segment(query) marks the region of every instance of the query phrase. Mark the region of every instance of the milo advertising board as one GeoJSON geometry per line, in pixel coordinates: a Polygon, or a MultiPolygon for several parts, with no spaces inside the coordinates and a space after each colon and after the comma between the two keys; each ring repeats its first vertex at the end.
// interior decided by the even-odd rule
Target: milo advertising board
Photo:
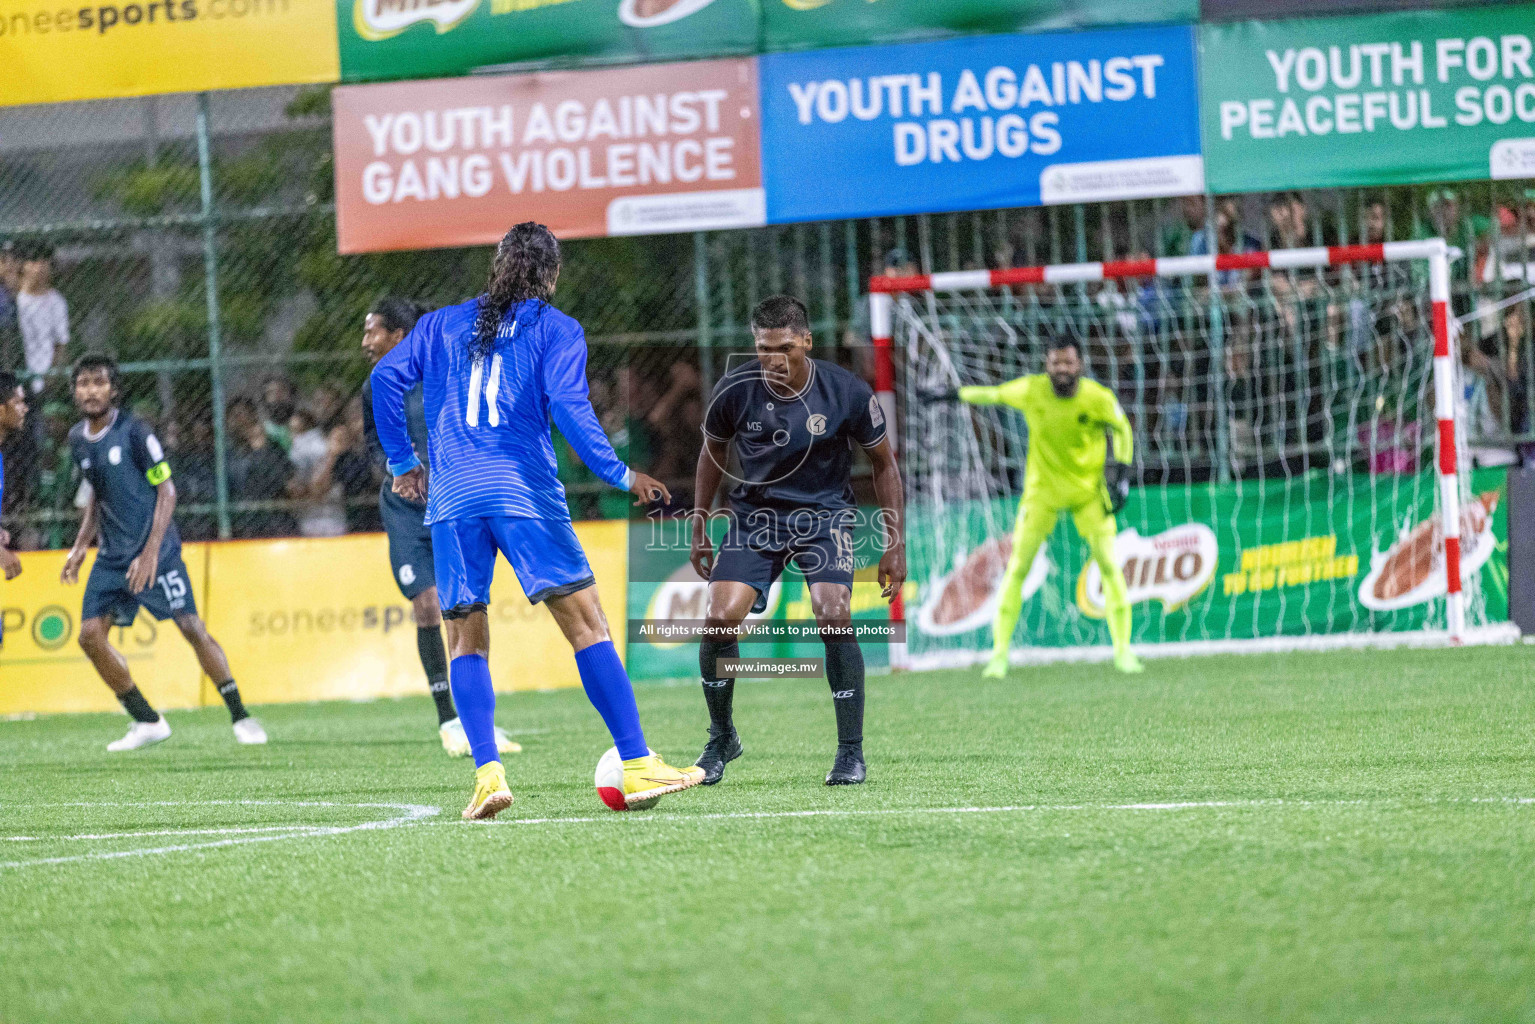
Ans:
{"type": "MultiPolygon", "coordinates": [[[[1442,627],[1445,587],[1432,475],[1392,479],[1319,474],[1287,481],[1258,481],[1136,490],[1122,516],[1116,551],[1134,610],[1134,639],[1139,644],[1362,632],[1406,631],[1442,627]]],[[[909,557],[916,583],[907,641],[915,665],[986,647],[1012,540],[1007,531],[1016,507],[976,502],[948,508],[941,524],[909,516],[909,557]]],[[[1073,529],[1060,525],[1037,557],[1021,588],[1026,603],[1014,643],[1042,648],[1107,644],[1101,574],[1073,529]]],[[[1463,578],[1475,623],[1507,618],[1507,540],[1503,473],[1483,470],[1472,477],[1473,498],[1462,512],[1463,578]]]]}

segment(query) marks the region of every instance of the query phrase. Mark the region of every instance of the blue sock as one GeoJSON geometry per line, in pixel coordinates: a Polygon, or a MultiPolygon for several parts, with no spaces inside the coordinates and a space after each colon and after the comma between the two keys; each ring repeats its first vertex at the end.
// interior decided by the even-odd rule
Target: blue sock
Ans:
{"type": "Polygon", "coordinates": [[[646,756],[648,752],[631,683],[611,640],[605,640],[575,653],[575,658],[584,689],[590,701],[602,717],[612,736],[621,758],[625,760],[646,756]]]}
{"type": "Polygon", "coordinates": [[[494,731],[495,698],[488,663],[483,656],[473,654],[453,658],[450,667],[450,689],[477,767],[499,759],[494,731]]]}

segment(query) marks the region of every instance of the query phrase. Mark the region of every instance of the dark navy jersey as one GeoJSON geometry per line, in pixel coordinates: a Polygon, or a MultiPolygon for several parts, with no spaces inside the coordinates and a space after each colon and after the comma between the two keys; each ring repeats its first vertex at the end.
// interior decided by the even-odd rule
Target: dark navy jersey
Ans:
{"type": "MultiPolygon", "coordinates": [[[[108,566],[125,568],[142,551],[151,531],[158,485],[172,476],[160,444],[148,425],[128,411],[119,409],[100,435],[91,435],[86,420],[76,424],[68,434],[72,460],[94,492],[98,514],[98,563],[108,566]]],[[[180,547],[180,538],[174,522],[169,526],[161,549],[162,553],[180,547]]]]}
{"type": "MultiPolygon", "coordinates": [[[[407,431],[417,458],[429,469],[428,440],[422,385],[417,384],[405,393],[405,411],[407,431]]],[[[364,429],[371,462],[385,478],[381,490],[392,491],[392,478],[388,470],[388,460],[378,439],[373,410],[373,391],[371,378],[363,384],[361,398],[364,420],[364,429]]]]}
{"type": "Polygon", "coordinates": [[[851,473],[853,445],[872,449],[885,438],[887,423],[871,389],[862,379],[835,364],[812,358],[810,377],[798,395],[786,397],[770,389],[755,359],[725,375],[717,384],[705,415],[704,434],[715,441],[731,441],[740,463],[740,480],[729,492],[730,503],[737,512],[765,509],[792,511],[801,509],[834,511],[854,507],[851,473]]]}

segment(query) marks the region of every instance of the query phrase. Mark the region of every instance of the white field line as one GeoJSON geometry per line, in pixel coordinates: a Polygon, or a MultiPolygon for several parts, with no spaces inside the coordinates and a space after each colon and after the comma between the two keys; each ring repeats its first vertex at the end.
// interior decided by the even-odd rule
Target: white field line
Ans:
{"type": "MultiPolygon", "coordinates": [[[[1090,803],[871,809],[825,809],[767,812],[730,812],[690,815],[626,814],[624,818],[677,824],[705,820],[750,820],[825,817],[904,816],[1100,811],[1163,812],[1222,808],[1235,809],[1289,807],[1302,808],[1377,805],[1425,806],[1461,802],[1482,804],[1491,803],[1522,805],[1535,804],[1535,797],[1494,797],[1490,798],[1433,798],[1417,801],[1404,801],[1396,799],[1315,800],[1271,799],[1124,803],[1120,804],[1094,804],[1090,803]]],[[[616,816],[611,814],[585,817],[503,818],[472,824],[487,826],[507,826],[557,824],[581,824],[615,820],[616,816]]]]}
{"type": "Polygon", "coordinates": [[[26,836],[20,835],[0,836],[0,841],[17,842],[31,842],[101,840],[168,836],[227,835],[247,833],[291,832],[315,831],[327,827],[312,825],[276,825],[242,828],[172,829],[149,831],[102,833],[87,833],[59,836],[26,836]]]}
{"type": "Polygon", "coordinates": [[[296,823],[276,833],[251,834],[249,828],[209,829],[197,833],[210,835],[238,833],[235,837],[206,842],[185,843],[118,851],[98,851],[80,854],[0,863],[2,869],[146,856],[291,839],[338,835],[371,830],[384,830],[413,825],[442,812],[437,806],[389,803],[306,802],[267,800],[216,800],[212,801],[78,802],[56,804],[4,805],[0,808],[23,806],[133,807],[275,806],[389,810],[399,812],[395,817],[344,826],[316,826],[296,823]]]}

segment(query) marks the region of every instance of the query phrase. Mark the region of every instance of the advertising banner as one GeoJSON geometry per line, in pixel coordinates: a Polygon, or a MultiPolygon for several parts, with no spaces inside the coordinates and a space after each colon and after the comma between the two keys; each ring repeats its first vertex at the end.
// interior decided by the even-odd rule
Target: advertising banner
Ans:
{"type": "Polygon", "coordinates": [[[428,4],[409,0],[335,0],[342,73],[346,81],[451,76],[483,68],[561,58],[607,63],[634,62],[753,53],[758,43],[759,25],[755,0],[437,0],[428,4]]]}
{"type": "Polygon", "coordinates": [[[880,0],[762,0],[765,48],[770,51],[889,42],[931,37],[948,32],[960,34],[1001,33],[1157,22],[1192,22],[1199,19],[1198,0],[880,0]]]}
{"type": "MultiPolygon", "coordinates": [[[[1264,637],[1420,630],[1443,622],[1444,575],[1435,553],[1434,478],[1388,490],[1362,475],[1340,480],[1319,473],[1301,480],[1151,488],[1135,491],[1120,520],[1116,551],[1134,608],[1134,638],[1137,643],[1259,639],[1264,637]],[[1381,507],[1381,498],[1395,499],[1396,506],[1381,507]]],[[[908,518],[910,560],[919,590],[911,608],[908,648],[919,666],[926,655],[987,649],[1011,539],[990,524],[1010,524],[1014,508],[985,509],[974,503],[955,506],[944,522],[947,536],[969,535],[968,551],[950,564],[926,549],[940,532],[908,518]]],[[[1015,643],[1039,648],[1107,644],[1101,576],[1075,531],[1059,526],[1037,557],[1022,587],[1025,603],[1015,643]]],[[[1505,472],[1487,469],[1472,476],[1473,499],[1463,511],[1463,580],[1478,614],[1486,621],[1506,621],[1508,588],[1505,472]]]]}
{"type": "Polygon", "coordinates": [[[1396,10],[1432,10],[1457,7],[1515,5],[1526,0],[1201,0],[1199,19],[1210,22],[1255,19],[1275,19],[1314,15],[1338,15],[1396,10]]]}
{"type": "Polygon", "coordinates": [[[1404,14],[1204,26],[1201,30],[1203,135],[1211,191],[1220,192],[1535,177],[1535,5],[1506,5],[1404,14]]]}
{"type": "MultiPolygon", "coordinates": [[[[81,605],[86,581],[96,558],[93,550],[87,557],[76,585],[64,586],[59,579],[67,552],[62,551],[20,553],[24,572],[10,582],[0,581],[0,622],[3,626],[3,642],[0,646],[0,714],[121,710],[118,703],[78,646],[81,605]]],[[[205,695],[197,659],[173,622],[158,622],[143,612],[130,628],[113,628],[110,639],[127,660],[130,669],[155,705],[187,707],[220,700],[209,686],[205,695]]],[[[200,610],[206,608],[207,544],[184,544],[182,549],[193,597],[200,610]]]]}
{"type": "MultiPolygon", "coordinates": [[[[392,580],[386,538],[379,533],[337,538],[185,544],[184,553],[200,614],[225,650],[246,702],[254,703],[426,695],[410,607],[392,580]]],[[[118,705],[77,646],[82,586],[64,587],[58,580],[64,552],[22,553],[23,575],[0,586],[0,614],[5,626],[0,656],[0,714],[118,710],[118,705]]],[[[528,605],[513,573],[503,564],[490,592],[491,668],[497,689],[505,691],[576,686],[580,680],[568,645],[545,608],[528,605]]],[[[111,635],[155,706],[177,708],[221,703],[173,622],[158,623],[142,610],[133,626],[111,635]]],[[[575,527],[591,563],[605,609],[619,622],[626,590],[626,522],[577,523],[575,527]]],[[[625,641],[620,629],[613,636],[622,654],[625,641]]]]}
{"type": "Polygon", "coordinates": [[[602,72],[567,72],[341,87],[333,95],[338,238],[342,253],[484,244],[497,242],[511,224],[526,220],[542,221],[562,237],[660,233],[762,225],[765,215],[760,165],[755,61],[744,59],[610,69],[602,72]]]}
{"type": "Polygon", "coordinates": [[[1197,115],[1193,30],[1187,26],[1055,35],[981,37],[932,43],[770,55],[760,58],[763,100],[763,156],[770,222],[787,222],[1191,194],[1204,190],[1197,115]]]}
{"type": "Polygon", "coordinates": [[[6,69],[0,105],[31,104],[176,92],[336,81],[339,75],[334,4],[329,0],[100,0],[81,6],[49,0],[3,0],[0,4],[0,65],[6,69]]]}

